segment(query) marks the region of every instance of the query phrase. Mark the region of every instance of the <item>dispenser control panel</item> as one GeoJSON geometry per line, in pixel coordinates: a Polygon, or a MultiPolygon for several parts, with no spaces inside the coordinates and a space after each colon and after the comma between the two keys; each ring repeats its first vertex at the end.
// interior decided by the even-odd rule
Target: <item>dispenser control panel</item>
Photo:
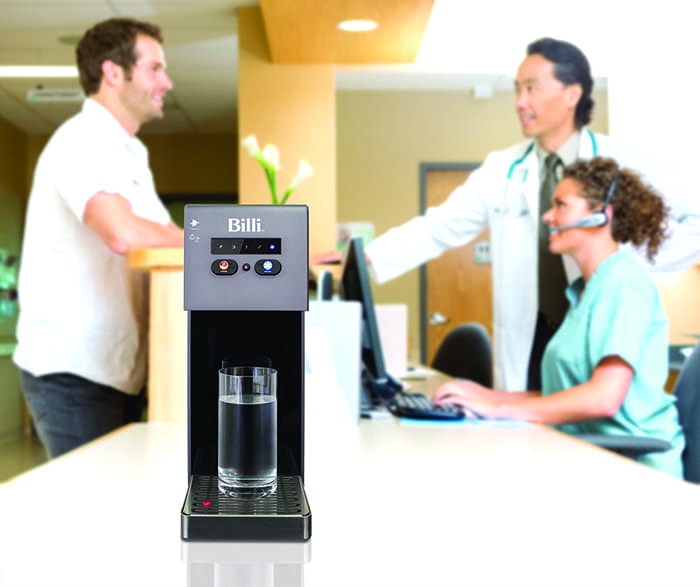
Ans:
{"type": "Polygon", "coordinates": [[[188,205],[185,209],[185,245],[184,258],[185,310],[308,310],[308,206],[286,205],[188,205]]]}
{"type": "Polygon", "coordinates": [[[282,238],[263,238],[256,237],[252,238],[211,238],[211,253],[215,255],[218,254],[249,254],[280,255],[282,252],[282,238]]]}

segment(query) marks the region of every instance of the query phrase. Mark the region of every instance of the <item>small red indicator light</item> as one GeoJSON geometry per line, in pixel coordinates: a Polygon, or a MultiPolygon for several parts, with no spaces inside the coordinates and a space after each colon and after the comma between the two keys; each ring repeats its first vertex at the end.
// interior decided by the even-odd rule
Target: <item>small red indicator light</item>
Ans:
{"type": "Polygon", "coordinates": [[[202,502],[203,507],[207,508],[210,507],[211,503],[209,500],[207,500],[202,502]]]}
{"type": "Polygon", "coordinates": [[[226,261],[224,260],[220,262],[219,265],[220,270],[224,271],[228,270],[229,266],[229,263],[226,261]]]}

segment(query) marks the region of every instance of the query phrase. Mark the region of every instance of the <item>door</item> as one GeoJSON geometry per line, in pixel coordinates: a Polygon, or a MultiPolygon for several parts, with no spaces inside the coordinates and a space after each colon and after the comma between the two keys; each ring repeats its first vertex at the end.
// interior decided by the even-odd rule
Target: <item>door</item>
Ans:
{"type": "MultiPolygon", "coordinates": [[[[464,322],[478,322],[485,326],[492,339],[492,286],[489,247],[489,233],[488,228],[471,242],[459,248],[447,251],[438,258],[428,262],[424,270],[421,295],[423,311],[421,328],[422,338],[422,362],[429,365],[441,341],[452,328],[464,322]]],[[[443,202],[455,188],[462,184],[477,166],[473,164],[446,167],[436,165],[432,167],[426,164],[421,171],[425,174],[423,183],[425,207],[435,206],[443,202]]]]}

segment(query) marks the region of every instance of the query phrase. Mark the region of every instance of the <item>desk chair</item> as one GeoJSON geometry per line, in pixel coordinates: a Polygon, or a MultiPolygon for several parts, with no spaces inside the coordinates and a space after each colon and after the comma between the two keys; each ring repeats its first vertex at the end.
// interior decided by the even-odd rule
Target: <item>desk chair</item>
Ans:
{"type": "Polygon", "coordinates": [[[684,477],[687,481],[700,484],[700,342],[694,348],[684,364],[674,387],[674,393],[676,397],[680,423],[685,435],[686,445],[683,455],[684,477]]]}
{"type": "Polygon", "coordinates": [[[319,272],[317,280],[317,299],[320,301],[330,301],[333,296],[333,274],[329,271],[323,270],[319,272]]]}
{"type": "MultiPolygon", "coordinates": [[[[679,415],[679,421],[684,433],[686,444],[683,454],[684,478],[688,481],[700,484],[700,343],[698,343],[684,363],[673,390],[677,400],[676,404],[679,415]]],[[[627,457],[635,459],[646,453],[664,451],[670,449],[670,443],[660,439],[629,436],[595,435],[579,435],[578,438],[627,457]]]]}
{"type": "Polygon", "coordinates": [[[451,330],[443,340],[436,352],[431,364],[432,368],[452,377],[472,380],[487,387],[492,388],[492,359],[490,339],[487,331],[480,323],[464,323],[451,330]]]}

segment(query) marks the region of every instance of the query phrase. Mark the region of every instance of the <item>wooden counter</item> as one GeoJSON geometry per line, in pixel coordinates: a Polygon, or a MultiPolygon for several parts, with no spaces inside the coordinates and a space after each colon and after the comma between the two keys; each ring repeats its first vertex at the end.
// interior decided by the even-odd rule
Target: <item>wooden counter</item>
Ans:
{"type": "Polygon", "coordinates": [[[138,270],[149,271],[150,275],[149,361],[148,366],[148,420],[164,422],[185,422],[187,418],[187,315],[184,309],[183,248],[156,248],[135,250],[127,253],[127,265],[138,270]]]}

